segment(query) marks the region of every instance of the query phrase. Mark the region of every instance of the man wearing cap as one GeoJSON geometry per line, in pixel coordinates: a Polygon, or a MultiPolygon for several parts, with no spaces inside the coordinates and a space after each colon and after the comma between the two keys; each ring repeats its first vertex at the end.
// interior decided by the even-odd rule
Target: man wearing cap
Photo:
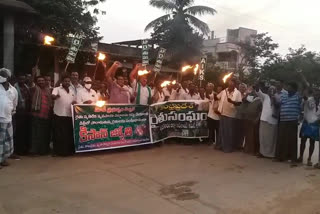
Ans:
{"type": "Polygon", "coordinates": [[[80,104],[95,104],[98,100],[98,96],[96,92],[92,88],[92,81],[90,77],[85,77],[83,81],[84,83],[84,88],[78,91],[77,96],[77,103],[80,104]]]}
{"type": "Polygon", "coordinates": [[[2,68],[0,71],[0,95],[1,99],[0,100],[0,170],[3,166],[7,166],[10,164],[6,161],[13,153],[14,148],[13,145],[13,136],[12,117],[15,111],[16,107],[18,103],[18,92],[14,87],[9,84],[9,78],[11,77],[11,73],[8,69],[2,68]]]}

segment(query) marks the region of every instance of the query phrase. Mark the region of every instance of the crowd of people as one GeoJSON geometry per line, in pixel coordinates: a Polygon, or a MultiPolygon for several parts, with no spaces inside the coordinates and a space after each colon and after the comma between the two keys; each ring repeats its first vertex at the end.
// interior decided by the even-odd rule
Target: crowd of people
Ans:
{"type": "MultiPolygon", "coordinates": [[[[101,82],[94,81],[89,77],[85,77],[80,82],[78,72],[62,75],[59,82],[53,88],[50,76],[36,76],[36,69],[32,70],[32,75],[18,74],[15,83],[12,82],[11,73],[7,68],[0,69],[0,168],[9,165],[8,158],[17,159],[21,156],[28,155],[34,156],[51,154],[55,156],[68,156],[74,153],[73,131],[71,106],[75,104],[94,104],[101,99],[110,104],[135,104],[148,105],[165,101],[184,100],[205,100],[209,102],[208,122],[209,136],[207,143],[214,145],[215,149],[230,152],[242,150],[246,153],[272,159],[276,161],[289,161],[293,167],[302,162],[307,140],[310,144],[307,165],[312,166],[311,158],[315,147],[315,142],[319,140],[319,118],[318,103],[312,88],[308,87],[300,93],[297,84],[293,82],[286,84],[280,81],[268,82],[260,82],[250,87],[234,78],[229,79],[226,87],[219,86],[209,83],[204,87],[199,87],[192,81],[186,79],[163,87],[160,82],[150,86],[147,75],[139,75],[139,71],[144,67],[140,64],[136,65],[128,77],[120,71],[122,66],[120,62],[115,62],[108,70],[104,63],[105,73],[105,81],[101,82]],[[300,120],[302,122],[300,133],[301,142],[299,158],[298,154],[298,129],[300,120]]],[[[319,162],[314,166],[319,168],[319,162]]]]}

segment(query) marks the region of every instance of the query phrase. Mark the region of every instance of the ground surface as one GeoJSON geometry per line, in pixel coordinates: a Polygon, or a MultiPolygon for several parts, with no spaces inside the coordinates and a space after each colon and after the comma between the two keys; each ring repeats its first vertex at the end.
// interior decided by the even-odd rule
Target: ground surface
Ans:
{"type": "Polygon", "coordinates": [[[11,161],[12,165],[7,168],[0,170],[0,214],[53,214],[57,213],[74,214],[166,214],[194,213],[201,214],[252,214],[320,214],[320,170],[314,170],[301,166],[297,168],[291,168],[285,163],[275,163],[265,159],[261,159],[241,153],[226,154],[214,150],[210,147],[203,145],[190,146],[176,145],[166,145],[162,147],[128,149],[79,155],[69,158],[54,158],[50,157],[28,158],[18,161],[11,161]]]}

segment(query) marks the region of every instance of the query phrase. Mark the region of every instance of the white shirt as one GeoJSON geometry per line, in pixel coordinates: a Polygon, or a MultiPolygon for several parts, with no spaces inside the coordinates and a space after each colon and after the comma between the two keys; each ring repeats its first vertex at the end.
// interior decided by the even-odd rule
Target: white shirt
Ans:
{"type": "Polygon", "coordinates": [[[158,93],[158,100],[155,101],[155,103],[158,103],[166,101],[165,100],[165,94],[162,92],[163,93],[155,92],[158,93]]]}
{"type": "Polygon", "coordinates": [[[71,88],[70,86],[69,91],[69,93],[61,86],[54,88],[52,94],[52,95],[58,96],[57,95],[61,96],[54,100],[54,106],[53,110],[55,115],[62,117],[70,117],[72,116],[71,111],[71,107],[72,103],[76,98],[76,96],[74,92],[71,88]]]}
{"type": "Polygon", "coordinates": [[[83,89],[83,87],[80,83],[76,84],[78,85],[76,86],[71,83],[70,85],[70,89],[72,89],[74,94],[77,95],[77,92],[82,89],[83,89]]]}
{"type": "Polygon", "coordinates": [[[184,93],[182,97],[181,96],[182,100],[201,100],[200,95],[197,93],[196,93],[192,95],[189,93],[184,93]]]}
{"type": "Polygon", "coordinates": [[[222,115],[228,117],[235,118],[236,116],[236,106],[228,102],[228,98],[235,102],[241,102],[242,100],[242,96],[240,92],[240,91],[235,88],[233,92],[229,93],[228,89],[223,90],[217,97],[220,99],[219,106],[219,108],[218,109],[221,114],[222,115]]]}
{"type": "Polygon", "coordinates": [[[184,100],[185,95],[189,93],[189,90],[187,89],[180,88],[179,92],[176,92],[176,94],[175,99],[178,100],[184,100]]]}
{"type": "Polygon", "coordinates": [[[267,122],[274,125],[278,123],[278,120],[272,116],[273,114],[273,109],[271,101],[270,96],[264,93],[260,90],[261,91],[257,92],[257,95],[261,98],[263,106],[261,115],[260,120],[266,122],[267,122]]]}
{"type": "Polygon", "coordinates": [[[0,123],[8,123],[12,122],[12,117],[15,112],[16,108],[18,104],[18,93],[17,91],[13,86],[9,85],[8,91],[7,89],[6,91],[2,84],[0,84],[0,123]]]}
{"type": "Polygon", "coordinates": [[[316,102],[314,98],[315,97],[308,97],[308,99],[307,100],[303,102],[304,110],[304,119],[309,123],[313,123],[317,121],[318,120],[318,116],[316,110],[316,102]]]}
{"type": "MultiPolygon", "coordinates": [[[[147,84],[146,86],[142,86],[141,84],[140,95],[140,103],[138,104],[144,105],[148,105],[149,103],[148,104],[149,98],[151,98],[153,96],[152,91],[150,95],[149,93],[149,90],[147,84]]],[[[131,84],[132,88],[135,88],[136,86],[136,92],[138,92],[138,87],[139,87],[136,82],[136,80],[134,80],[131,84]]]]}
{"type": "Polygon", "coordinates": [[[218,100],[214,100],[214,93],[212,93],[212,94],[208,96],[210,97],[209,104],[209,108],[208,117],[215,120],[220,120],[220,118],[218,114],[216,113],[214,108],[219,106],[219,102],[218,100]]]}
{"type": "Polygon", "coordinates": [[[98,101],[98,96],[96,92],[92,89],[91,88],[89,92],[87,89],[83,88],[78,91],[76,97],[77,95],[77,99],[76,99],[78,104],[82,104],[87,101],[91,100],[93,105],[94,104],[98,101]]]}

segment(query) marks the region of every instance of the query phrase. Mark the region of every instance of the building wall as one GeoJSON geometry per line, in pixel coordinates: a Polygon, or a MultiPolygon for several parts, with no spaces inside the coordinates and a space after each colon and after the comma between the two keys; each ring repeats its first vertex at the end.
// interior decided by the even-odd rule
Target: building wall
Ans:
{"type": "Polygon", "coordinates": [[[203,53],[206,54],[210,53],[211,55],[216,57],[217,61],[216,65],[228,70],[232,70],[237,68],[241,60],[241,56],[240,48],[238,45],[239,42],[244,42],[250,40],[251,36],[257,34],[256,30],[241,27],[237,29],[228,29],[227,32],[226,42],[221,42],[221,39],[211,39],[203,41],[203,53]]]}

